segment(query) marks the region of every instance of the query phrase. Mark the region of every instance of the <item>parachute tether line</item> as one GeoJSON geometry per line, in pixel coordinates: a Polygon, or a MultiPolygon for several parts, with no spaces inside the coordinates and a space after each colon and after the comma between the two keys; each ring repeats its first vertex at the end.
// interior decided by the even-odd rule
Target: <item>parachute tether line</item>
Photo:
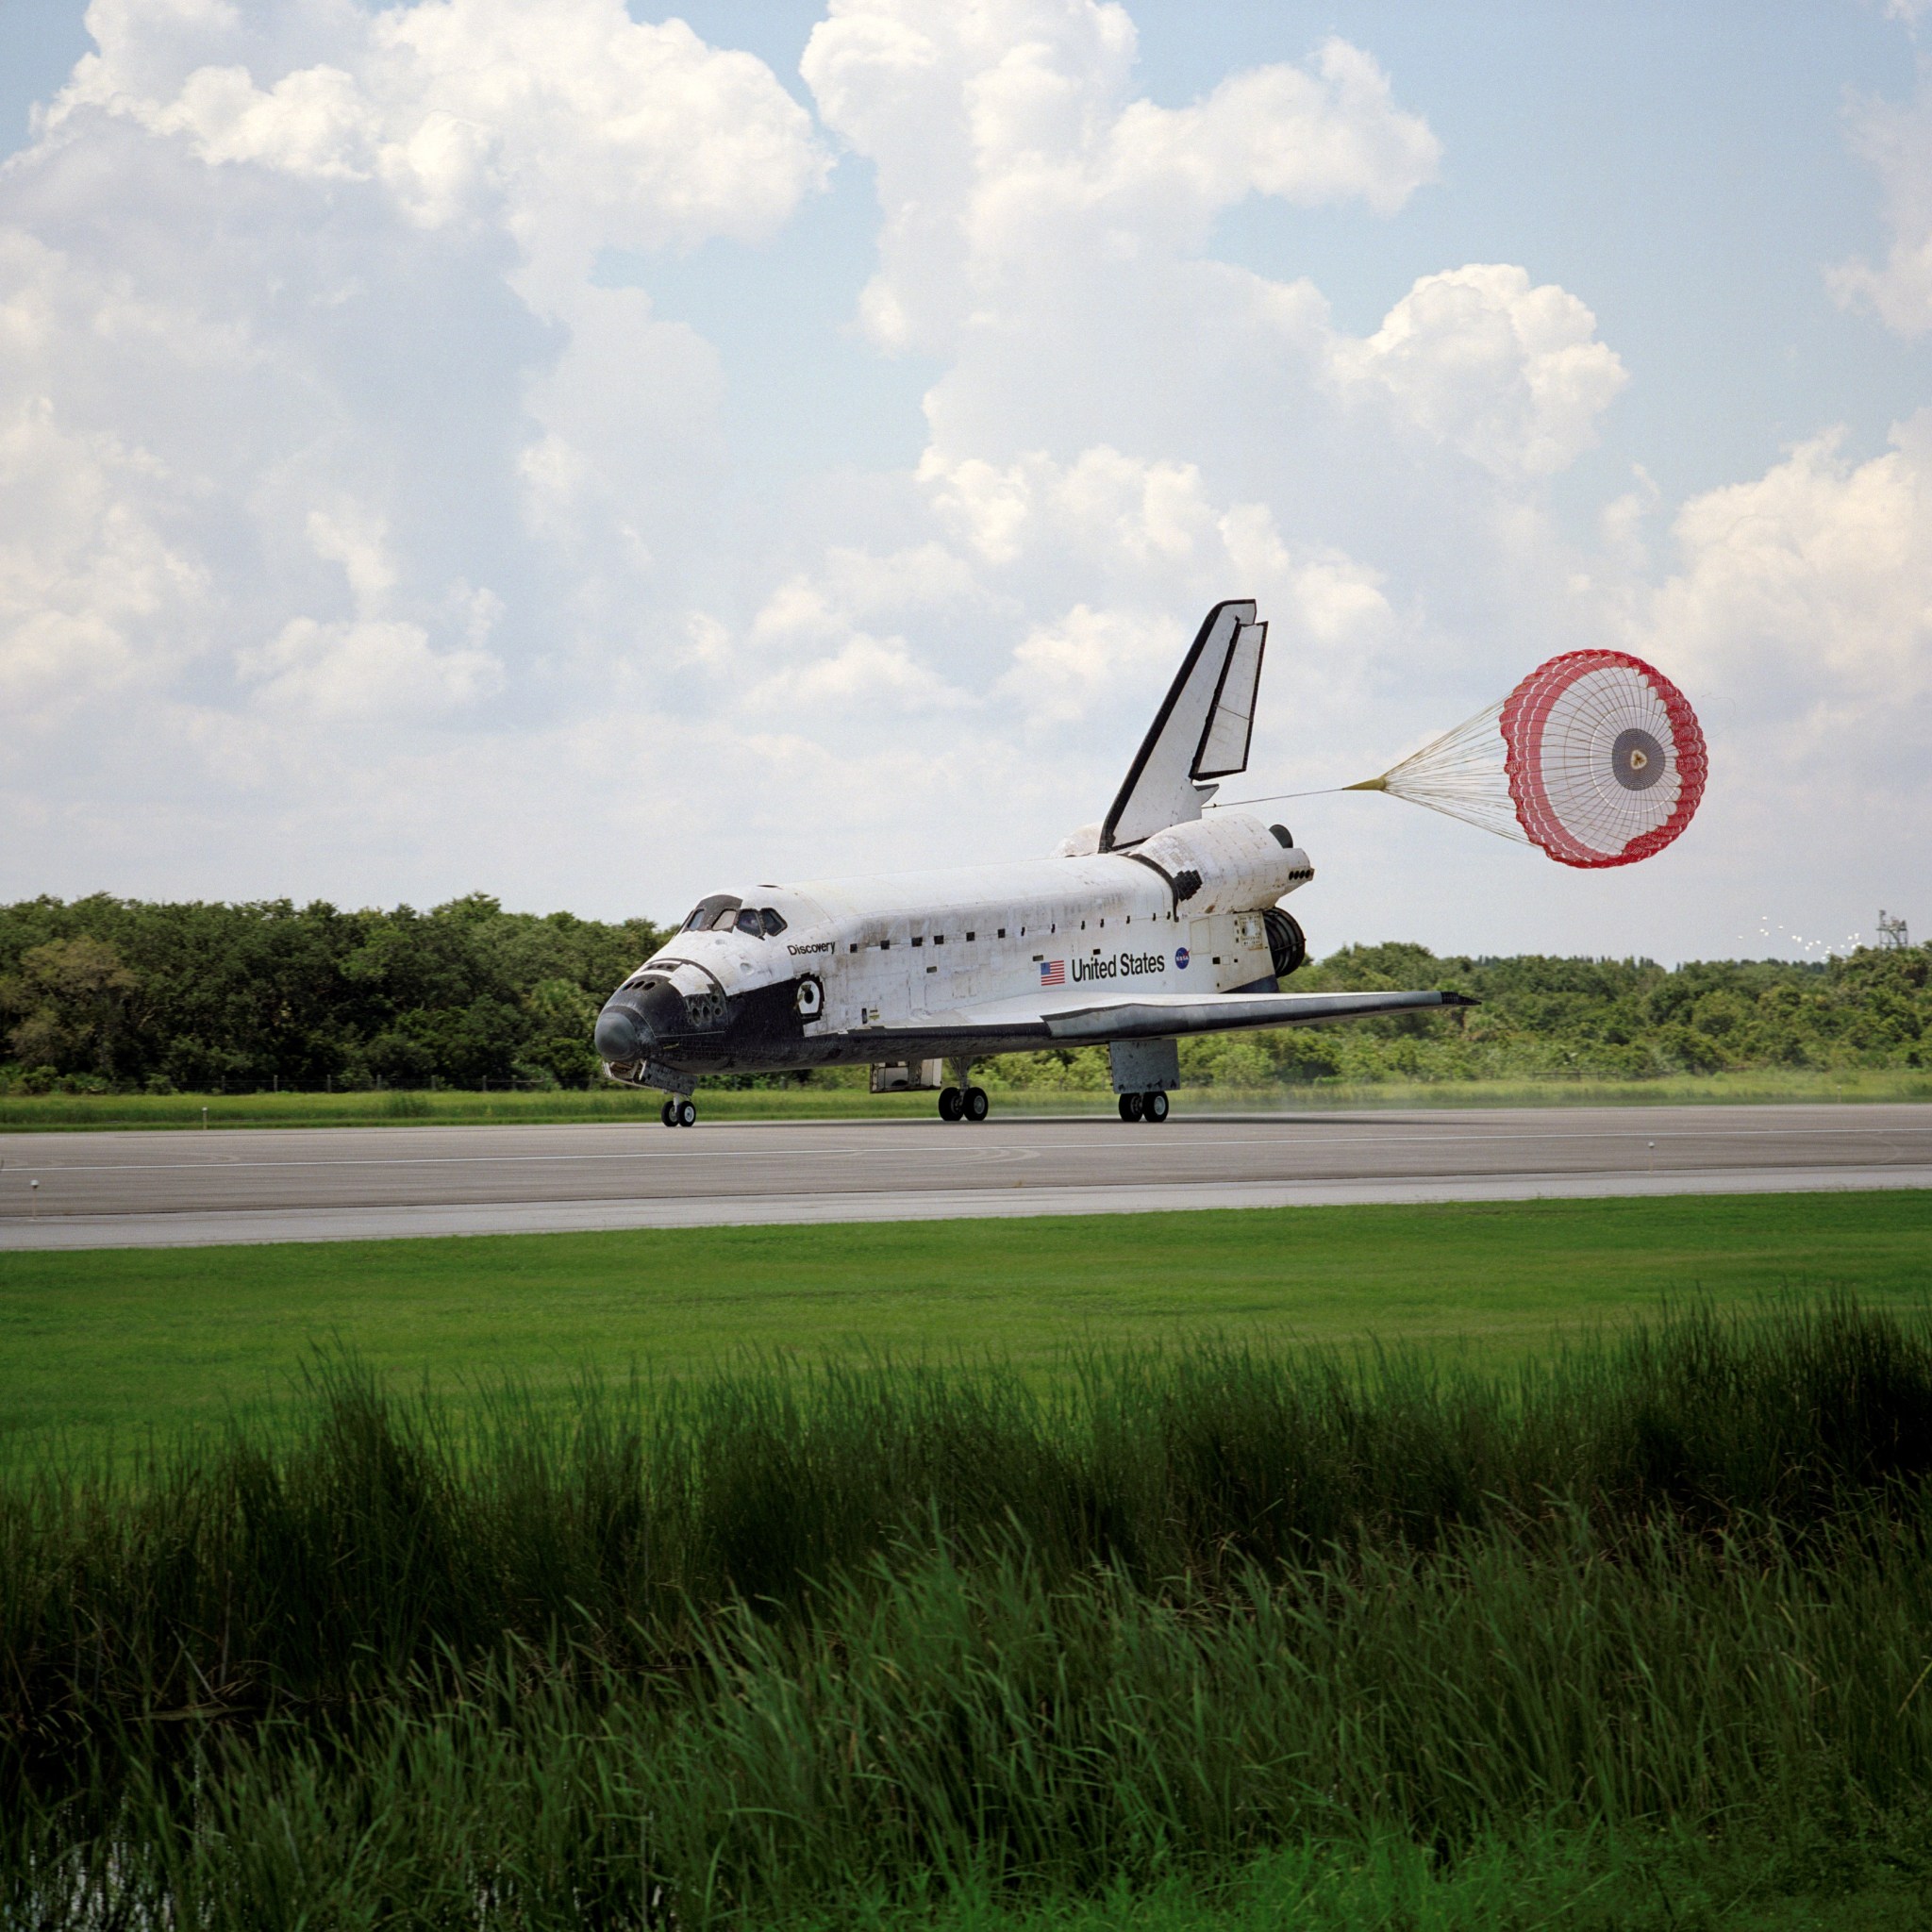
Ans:
{"type": "MultiPolygon", "coordinates": [[[[1327,791],[1380,791],[1540,848],[1559,862],[1589,870],[1625,865],[1654,855],[1677,838],[1697,809],[1708,773],[1706,743],[1694,713],[1677,688],[1657,669],[1624,652],[1587,650],[1564,654],[1536,668],[1505,698],[1426,744],[1376,777],[1327,791]]],[[[1319,794],[1306,791],[1227,803],[1255,804],[1319,794]]]]}
{"type": "Polygon", "coordinates": [[[1522,842],[1530,842],[1530,835],[1520,822],[1502,752],[1499,720],[1506,701],[1497,702],[1421,748],[1379,776],[1338,790],[1384,791],[1522,842]]]}

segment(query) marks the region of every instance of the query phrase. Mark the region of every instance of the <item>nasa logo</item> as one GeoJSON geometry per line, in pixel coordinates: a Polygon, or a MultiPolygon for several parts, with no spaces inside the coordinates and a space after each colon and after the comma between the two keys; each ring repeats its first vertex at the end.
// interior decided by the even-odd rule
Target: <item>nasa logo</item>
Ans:
{"type": "Polygon", "coordinates": [[[1174,963],[1177,968],[1184,970],[1189,966],[1190,955],[1188,948],[1183,946],[1176,948],[1174,956],[1174,963]]]}

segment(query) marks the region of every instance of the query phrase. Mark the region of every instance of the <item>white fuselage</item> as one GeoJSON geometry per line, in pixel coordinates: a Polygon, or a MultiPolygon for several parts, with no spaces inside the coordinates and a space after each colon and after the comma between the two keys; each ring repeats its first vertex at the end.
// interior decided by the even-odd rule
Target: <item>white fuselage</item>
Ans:
{"type": "Polygon", "coordinates": [[[745,889],[741,895],[722,895],[702,926],[675,933],[614,998],[665,985],[678,993],[691,1024],[664,1022],[679,1008],[661,993],[651,1008],[652,1059],[691,1074],[862,1062],[920,1052],[919,1028],[932,1026],[934,1053],[948,1021],[970,1018],[983,1026],[1014,1023],[1010,1048],[987,1036],[988,1052],[1035,1045],[1042,1017],[1125,992],[1208,994],[1275,986],[1263,912],[1313,875],[1307,856],[1263,822],[1230,812],[1173,827],[1123,852],[745,889]],[[776,915],[777,931],[741,931],[733,908],[776,915]]]}

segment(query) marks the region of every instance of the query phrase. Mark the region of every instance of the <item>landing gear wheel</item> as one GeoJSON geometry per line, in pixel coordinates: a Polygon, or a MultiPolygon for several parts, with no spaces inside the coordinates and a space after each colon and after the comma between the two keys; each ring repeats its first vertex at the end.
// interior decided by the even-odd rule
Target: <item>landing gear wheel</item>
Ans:
{"type": "Polygon", "coordinates": [[[1122,1120],[1130,1123],[1138,1123],[1143,1118],[1144,1095],[1130,1092],[1120,1095],[1119,1109],[1122,1120]]]}
{"type": "Polygon", "coordinates": [[[955,1087],[947,1087],[941,1091],[938,1103],[938,1108],[941,1119],[945,1122],[956,1123],[963,1118],[965,1102],[960,1090],[955,1087]]]}
{"type": "Polygon", "coordinates": [[[1145,1094],[1143,1104],[1143,1118],[1151,1124],[1162,1124],[1168,1117],[1170,1109],[1168,1097],[1165,1091],[1156,1090],[1145,1094]]]}
{"type": "Polygon", "coordinates": [[[694,1103],[691,1098],[685,1098],[676,1102],[675,1108],[676,1124],[681,1127],[689,1128],[696,1124],[697,1111],[694,1103]]]}
{"type": "Polygon", "coordinates": [[[969,1123],[977,1124],[986,1120],[990,1110],[990,1100],[984,1090],[976,1086],[970,1086],[964,1090],[962,1097],[964,1117],[969,1123]]]}
{"type": "Polygon", "coordinates": [[[676,1102],[670,1097],[663,1102],[660,1111],[660,1117],[663,1126],[672,1127],[677,1125],[676,1111],[676,1102]]]}

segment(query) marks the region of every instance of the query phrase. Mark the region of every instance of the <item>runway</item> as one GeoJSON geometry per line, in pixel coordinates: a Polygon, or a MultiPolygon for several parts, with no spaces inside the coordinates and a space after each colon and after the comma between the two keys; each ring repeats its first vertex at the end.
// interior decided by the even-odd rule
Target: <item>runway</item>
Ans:
{"type": "Polygon", "coordinates": [[[993,1120],[980,1126],[921,1122],[718,1124],[689,1130],[625,1124],[20,1134],[0,1139],[0,1250],[65,1249],[658,1227],[1112,1212],[1244,1207],[1932,1187],[1932,1106],[1906,1104],[1180,1115],[1157,1127],[1097,1118],[993,1120]]]}

